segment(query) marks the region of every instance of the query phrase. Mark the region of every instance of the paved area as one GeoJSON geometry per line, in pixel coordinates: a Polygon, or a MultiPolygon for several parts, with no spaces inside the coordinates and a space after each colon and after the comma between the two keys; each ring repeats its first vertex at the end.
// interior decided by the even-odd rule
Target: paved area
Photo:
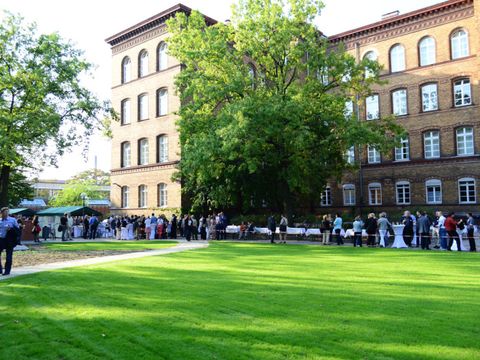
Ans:
{"type": "Polygon", "coordinates": [[[131,259],[168,254],[204,248],[208,247],[208,242],[204,241],[194,241],[190,242],[180,241],[178,245],[173,247],[162,249],[116,255],[74,260],[33,266],[13,268],[11,274],[7,276],[0,276],[0,281],[3,280],[19,276],[54,270],[105,263],[114,261],[131,259]]]}

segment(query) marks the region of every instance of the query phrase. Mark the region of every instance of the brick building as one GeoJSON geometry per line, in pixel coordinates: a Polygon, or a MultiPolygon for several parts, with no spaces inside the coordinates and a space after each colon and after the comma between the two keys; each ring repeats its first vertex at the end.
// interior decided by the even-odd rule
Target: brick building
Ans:
{"type": "MultiPolygon", "coordinates": [[[[361,165],[359,171],[345,175],[341,184],[331,183],[325,191],[319,212],[374,210],[385,209],[389,211],[423,208],[436,208],[456,210],[476,210],[479,198],[480,160],[479,83],[478,35],[480,0],[452,0],[405,14],[393,14],[379,22],[329,37],[332,46],[344,43],[347,50],[359,60],[365,57],[378,60],[385,67],[380,76],[387,84],[375,88],[375,94],[360,104],[351,104],[360,121],[375,121],[378,117],[395,114],[397,121],[409,131],[401,146],[388,154],[381,154],[373,148],[351,149],[350,158],[361,165]]],[[[180,4],[106,39],[112,47],[112,67],[113,71],[112,102],[121,116],[121,123],[113,125],[112,158],[112,184],[111,197],[113,210],[125,213],[137,213],[141,210],[162,208],[165,212],[181,207],[181,189],[179,183],[171,182],[171,176],[180,157],[174,112],[181,106],[174,92],[174,77],[181,69],[181,65],[166,53],[166,20],[180,11],[190,13],[190,9],[180,4]]],[[[208,23],[214,24],[215,20],[205,17],[208,23]]]]}

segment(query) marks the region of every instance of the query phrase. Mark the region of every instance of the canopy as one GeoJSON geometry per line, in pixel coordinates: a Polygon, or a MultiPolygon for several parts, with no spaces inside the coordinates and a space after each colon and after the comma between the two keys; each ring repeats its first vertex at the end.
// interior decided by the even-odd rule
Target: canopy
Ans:
{"type": "Polygon", "coordinates": [[[15,208],[13,209],[9,209],[9,214],[12,215],[20,215],[29,217],[34,215],[35,213],[35,211],[31,209],[27,208],[15,208]]]}
{"type": "Polygon", "coordinates": [[[68,206],[66,207],[54,207],[39,211],[37,214],[39,216],[62,216],[65,214],[70,214],[73,216],[90,215],[94,215],[99,216],[103,214],[89,207],[75,206],[68,206]]]}

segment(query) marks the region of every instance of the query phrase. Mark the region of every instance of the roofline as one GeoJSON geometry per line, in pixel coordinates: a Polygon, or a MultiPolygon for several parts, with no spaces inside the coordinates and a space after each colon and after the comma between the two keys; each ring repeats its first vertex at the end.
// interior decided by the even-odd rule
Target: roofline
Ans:
{"type": "Polygon", "coordinates": [[[416,10],[400,15],[373,23],[357,28],[350,30],[328,37],[329,42],[335,43],[346,39],[347,38],[361,35],[364,33],[370,32],[384,28],[388,26],[409,21],[416,17],[446,10],[446,9],[456,7],[464,4],[473,3],[473,0],[449,0],[416,10]]]}
{"type": "MultiPolygon", "coordinates": [[[[160,25],[175,14],[179,12],[183,12],[188,15],[194,10],[180,3],[179,3],[159,13],[136,24],[120,32],[105,39],[106,42],[112,46],[114,46],[135,36],[145,32],[160,25]]],[[[203,15],[208,25],[213,25],[217,23],[217,21],[207,16],[203,15]]]]}

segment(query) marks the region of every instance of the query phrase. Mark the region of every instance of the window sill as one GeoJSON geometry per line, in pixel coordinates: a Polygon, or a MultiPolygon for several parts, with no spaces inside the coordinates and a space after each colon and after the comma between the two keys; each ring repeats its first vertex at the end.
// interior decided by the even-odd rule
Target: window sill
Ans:
{"type": "Polygon", "coordinates": [[[144,118],[146,119],[138,119],[138,122],[141,122],[149,120],[149,118],[144,118]]]}
{"type": "Polygon", "coordinates": [[[131,125],[131,122],[127,123],[122,123],[119,125],[123,126],[126,126],[131,125]]]}
{"type": "Polygon", "coordinates": [[[411,160],[409,159],[401,159],[399,160],[394,160],[393,163],[403,163],[408,162],[411,160]]]}

